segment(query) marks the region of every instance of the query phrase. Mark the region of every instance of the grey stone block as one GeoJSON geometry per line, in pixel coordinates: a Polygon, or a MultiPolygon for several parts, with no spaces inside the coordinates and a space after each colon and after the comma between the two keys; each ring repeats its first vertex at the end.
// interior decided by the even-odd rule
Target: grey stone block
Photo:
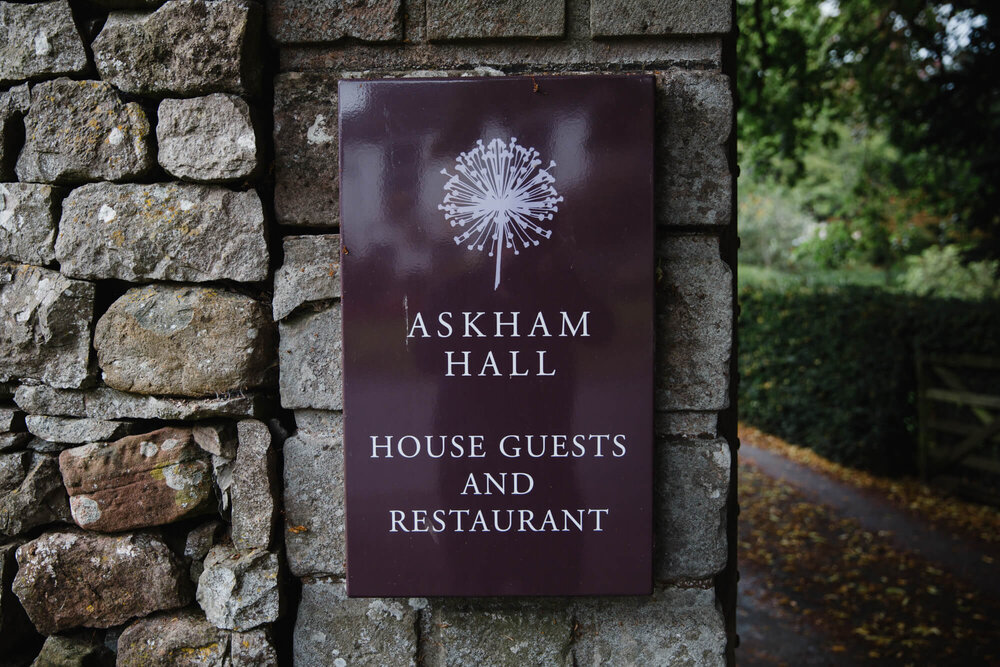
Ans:
{"type": "Polygon", "coordinates": [[[368,42],[398,41],[402,39],[401,0],[266,0],[269,33],[280,45],[337,42],[346,36],[368,42]]]}
{"type": "Polygon", "coordinates": [[[721,666],[726,664],[725,653],[727,638],[722,615],[717,607],[714,591],[710,589],[668,589],[656,591],[651,597],[582,599],[575,604],[575,616],[579,625],[573,649],[576,665],[654,665],[721,666]]]}
{"type": "Polygon", "coordinates": [[[213,519],[206,522],[189,531],[185,541],[183,553],[186,558],[194,560],[203,560],[211,549],[225,532],[225,524],[221,521],[213,519]]]}
{"type": "Polygon", "coordinates": [[[190,560],[190,575],[192,582],[197,583],[204,569],[204,560],[210,550],[220,539],[225,533],[226,524],[218,520],[211,520],[189,531],[185,541],[183,553],[185,559],[190,560]]]}
{"type": "Polygon", "coordinates": [[[4,353],[0,360],[0,381],[24,378],[39,380],[58,388],[78,388],[89,379],[90,334],[94,308],[95,289],[92,283],[67,278],[56,272],[28,265],[0,262],[0,348],[4,353]]]}
{"type": "Polygon", "coordinates": [[[67,493],[62,483],[56,457],[35,452],[15,452],[0,455],[0,537],[11,537],[50,523],[71,521],[67,493]]]}
{"type": "Polygon", "coordinates": [[[94,183],[73,190],[64,202],[55,252],[64,274],[82,278],[112,278],[135,281],[152,279],[197,282],[226,279],[243,282],[264,280],[267,276],[269,257],[266,243],[263,207],[256,191],[236,192],[217,186],[181,184],[128,184],[94,183]]]}
{"type": "Polygon", "coordinates": [[[657,223],[663,225],[727,225],[732,219],[732,180],[725,147],[733,128],[732,114],[733,98],[728,78],[716,72],[705,71],[668,70],[657,74],[657,118],[656,129],[658,146],[655,170],[656,214],[657,223]]]}
{"type": "Polygon", "coordinates": [[[212,626],[201,612],[190,608],[176,611],[156,614],[134,622],[123,631],[117,642],[117,667],[275,667],[279,664],[270,636],[264,628],[243,632],[232,632],[212,626]]]}
{"type": "Polygon", "coordinates": [[[14,179],[14,164],[19,154],[24,137],[23,117],[30,107],[30,91],[27,84],[23,84],[0,94],[0,180],[8,181],[14,179]]]}
{"type": "Polygon", "coordinates": [[[71,443],[60,443],[47,441],[36,437],[32,437],[25,445],[30,450],[46,454],[60,454],[63,450],[76,446],[71,443]]]}
{"type": "Polygon", "coordinates": [[[308,408],[327,410],[343,410],[343,378],[341,308],[338,302],[316,312],[308,312],[279,322],[279,359],[280,367],[279,388],[282,406],[289,409],[308,408]]]}
{"type": "Polygon", "coordinates": [[[565,71],[569,69],[589,70],[596,63],[615,69],[622,65],[632,66],[636,63],[645,63],[648,69],[674,67],[721,68],[722,41],[719,36],[678,38],[669,40],[636,40],[608,41],[568,39],[560,40],[475,41],[377,45],[358,43],[346,43],[333,48],[284,48],[281,53],[281,67],[283,71],[293,72],[325,69],[341,71],[382,71],[467,68],[469,63],[501,69],[509,69],[512,63],[539,72],[565,71]]]}
{"type": "Polygon", "coordinates": [[[416,665],[417,650],[416,619],[418,601],[389,598],[347,598],[344,584],[336,580],[321,578],[310,578],[304,582],[293,638],[293,663],[298,667],[323,667],[343,665],[416,665]]]}
{"type": "Polygon", "coordinates": [[[27,183],[0,183],[0,257],[27,264],[42,265],[50,264],[55,258],[54,247],[58,217],[58,207],[63,191],[48,185],[27,183]]]}
{"type": "Polygon", "coordinates": [[[718,440],[681,443],[660,443],[656,455],[657,460],[654,492],[655,522],[654,577],[658,580],[703,579],[713,576],[725,567],[727,557],[726,508],[731,470],[731,456],[726,440],[718,440]]]}
{"type": "Polygon", "coordinates": [[[276,554],[260,549],[242,552],[225,545],[216,545],[210,550],[204,562],[204,569],[198,581],[197,599],[209,622],[217,627],[243,632],[277,620],[280,612],[279,564],[276,554]]]}
{"type": "Polygon", "coordinates": [[[562,0],[506,0],[502,2],[478,0],[426,0],[427,32],[428,40],[439,40],[523,37],[527,38],[550,37],[560,37],[564,34],[565,4],[562,0]]]}
{"type": "Polygon", "coordinates": [[[31,452],[19,452],[11,453],[0,456],[0,492],[5,494],[16,488],[23,480],[30,465],[31,459],[31,452]]]}
{"type": "Polygon", "coordinates": [[[141,177],[153,167],[154,159],[150,145],[151,127],[144,111],[134,102],[125,103],[110,84],[97,81],[73,81],[65,78],[38,84],[32,88],[30,109],[24,119],[26,142],[16,163],[16,172],[20,181],[59,183],[79,183],[93,181],[118,181],[141,177]]]}
{"type": "Polygon", "coordinates": [[[29,415],[26,420],[28,430],[37,437],[50,442],[78,444],[113,440],[135,432],[137,423],[129,421],[112,421],[88,418],[79,418],[37,415],[29,415]]]}
{"type": "Polygon", "coordinates": [[[92,636],[80,636],[72,637],[53,635],[46,638],[41,651],[32,663],[32,667],[43,667],[54,665],[61,667],[88,667],[92,665],[110,665],[114,660],[114,654],[99,638],[92,636]]]}
{"type": "Polygon", "coordinates": [[[284,443],[284,497],[285,541],[289,570],[298,577],[322,574],[342,575],[345,571],[345,541],[343,427],[342,413],[303,410],[295,412],[298,432],[284,443]]]}
{"type": "Polygon", "coordinates": [[[258,49],[262,27],[262,9],[257,3],[244,0],[171,0],[152,13],[112,12],[103,29],[92,45],[96,64],[102,78],[124,92],[137,94],[191,96],[217,92],[254,95],[259,91],[260,69],[258,49]]]}
{"type": "Polygon", "coordinates": [[[152,10],[162,5],[167,0],[91,0],[91,4],[110,10],[119,9],[128,9],[139,10],[143,9],[152,10]]]}
{"type": "Polygon", "coordinates": [[[236,457],[238,442],[238,430],[237,425],[228,420],[222,421],[211,420],[194,424],[192,428],[192,435],[195,443],[203,450],[216,456],[231,460],[236,457]]]}
{"type": "Polygon", "coordinates": [[[625,36],[727,33],[732,29],[731,5],[729,0],[591,0],[591,28],[593,36],[625,36]]]}
{"type": "Polygon", "coordinates": [[[18,649],[22,646],[24,638],[34,632],[33,628],[19,601],[10,589],[17,570],[16,549],[24,542],[21,538],[0,545],[0,651],[13,651],[18,649]]]}
{"type": "Polygon", "coordinates": [[[547,600],[484,600],[436,599],[431,601],[430,612],[421,637],[421,652],[428,667],[483,665],[510,667],[526,665],[537,665],[570,667],[573,663],[570,649],[572,640],[572,613],[569,604],[547,600]]]}
{"type": "Polygon", "coordinates": [[[81,391],[62,390],[43,385],[21,385],[15,395],[15,402],[28,413],[85,417],[101,419],[137,419],[192,420],[220,417],[243,418],[263,413],[265,400],[263,396],[254,393],[240,394],[216,398],[188,399],[131,394],[105,387],[81,391]]]}
{"type": "Polygon", "coordinates": [[[33,438],[30,433],[17,432],[15,433],[0,433],[0,452],[19,449],[30,444],[33,438]]]}
{"type": "Polygon", "coordinates": [[[170,174],[183,180],[212,183],[248,179],[254,176],[259,167],[258,144],[249,105],[238,96],[220,93],[191,99],[165,99],[159,104],[157,118],[158,163],[170,174]]]}
{"type": "Polygon", "coordinates": [[[230,636],[230,656],[233,667],[274,667],[279,665],[277,652],[267,627],[255,629],[247,632],[233,632],[230,636]]]}
{"type": "Polygon", "coordinates": [[[0,84],[32,79],[85,72],[88,67],[88,61],[83,42],[74,22],[69,3],[65,0],[29,4],[0,2],[0,84]]]}
{"type": "Polygon", "coordinates": [[[273,377],[273,324],[263,304],[249,297],[223,290],[188,286],[150,285],[131,289],[111,305],[96,325],[94,343],[106,385],[116,389],[138,393],[201,397],[267,385],[273,377]]]}
{"type": "Polygon", "coordinates": [[[279,494],[276,463],[276,453],[271,444],[271,434],[263,422],[255,420],[243,420],[238,423],[239,444],[233,469],[232,500],[232,540],[238,549],[270,548],[277,514],[276,498],[279,494]]]}
{"type": "Polygon", "coordinates": [[[23,432],[25,429],[25,417],[24,412],[12,406],[0,405],[0,433],[15,432],[23,432]]]}
{"type": "Polygon", "coordinates": [[[292,236],[283,238],[284,263],[274,274],[274,294],[272,304],[272,316],[275,321],[283,319],[304,303],[315,302],[339,298],[341,294],[340,259],[340,235],[316,235],[312,236],[292,236]]]}
{"type": "Polygon", "coordinates": [[[727,408],[733,328],[733,298],[730,269],[720,258],[718,237],[693,235],[663,238],[657,245],[656,327],[657,339],[655,354],[655,408],[662,411],[690,410],[697,411],[713,411],[727,408]]]}
{"type": "Polygon", "coordinates": [[[275,212],[279,224],[331,227],[339,225],[338,120],[337,74],[324,72],[295,72],[278,75],[274,80],[275,212]]]}
{"type": "Polygon", "coordinates": [[[202,665],[214,667],[229,666],[230,632],[214,627],[199,611],[188,609],[154,615],[135,621],[124,630],[118,640],[117,667],[169,667],[202,665]]]}
{"type": "Polygon", "coordinates": [[[20,569],[15,578],[13,588],[39,632],[49,634],[80,626],[102,628],[112,627],[159,610],[182,607],[192,599],[181,562],[159,538],[150,534],[99,535],[75,530],[56,533],[48,533],[20,547],[16,553],[20,569]]]}
{"type": "Polygon", "coordinates": [[[333,438],[342,441],[343,433],[343,413],[338,411],[312,410],[304,409],[294,411],[295,424],[298,434],[308,438],[333,438]]]}
{"type": "Polygon", "coordinates": [[[21,385],[15,392],[15,401],[20,408],[30,414],[39,414],[82,417],[93,416],[87,413],[84,400],[85,391],[66,390],[58,389],[44,385],[21,385]]]}
{"type": "Polygon", "coordinates": [[[718,412],[691,412],[678,412],[656,413],[655,418],[655,431],[657,436],[666,439],[706,439],[715,438],[718,433],[718,412]]]}

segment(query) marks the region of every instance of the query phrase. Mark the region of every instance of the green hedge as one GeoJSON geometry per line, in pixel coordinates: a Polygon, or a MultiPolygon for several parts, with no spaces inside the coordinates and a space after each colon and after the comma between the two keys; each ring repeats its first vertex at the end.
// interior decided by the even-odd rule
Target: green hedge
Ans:
{"type": "Polygon", "coordinates": [[[1000,303],[932,299],[903,295],[872,287],[851,286],[835,288],[803,288],[784,291],[745,287],[740,292],[740,420],[815,450],[834,461],[880,472],[909,472],[915,467],[917,417],[916,408],[915,350],[1000,355],[1000,303]]]}

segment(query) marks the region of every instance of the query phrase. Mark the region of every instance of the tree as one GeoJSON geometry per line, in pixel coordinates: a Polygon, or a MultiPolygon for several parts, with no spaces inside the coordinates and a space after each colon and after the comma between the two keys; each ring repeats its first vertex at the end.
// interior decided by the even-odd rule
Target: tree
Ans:
{"type": "Polygon", "coordinates": [[[974,232],[981,254],[1000,258],[1000,79],[1000,59],[995,31],[1000,14],[1000,4],[993,0],[959,0],[946,4],[920,0],[829,0],[819,3],[802,0],[738,0],[740,30],[738,87],[741,99],[740,129],[744,155],[756,170],[790,182],[802,175],[803,155],[819,141],[837,141],[831,123],[851,121],[885,133],[900,152],[899,162],[881,175],[902,191],[920,191],[922,203],[974,232]]]}

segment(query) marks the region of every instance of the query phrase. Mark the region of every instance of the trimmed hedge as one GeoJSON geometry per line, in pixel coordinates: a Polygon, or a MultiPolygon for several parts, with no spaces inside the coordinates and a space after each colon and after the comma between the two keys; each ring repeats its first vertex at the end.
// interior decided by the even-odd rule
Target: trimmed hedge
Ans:
{"type": "Polygon", "coordinates": [[[884,473],[909,472],[915,468],[917,424],[915,352],[918,346],[926,352],[954,353],[965,352],[1000,356],[1000,303],[921,298],[870,287],[851,286],[834,288],[803,288],[781,291],[748,287],[740,290],[740,419],[845,464],[884,473]]]}

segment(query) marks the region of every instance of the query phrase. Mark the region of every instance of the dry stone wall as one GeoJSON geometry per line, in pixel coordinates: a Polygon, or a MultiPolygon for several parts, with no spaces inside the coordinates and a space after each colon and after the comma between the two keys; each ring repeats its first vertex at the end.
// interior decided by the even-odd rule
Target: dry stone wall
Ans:
{"type": "Polygon", "coordinates": [[[13,665],[556,665],[637,664],[718,665],[730,661],[735,635],[733,329],[733,183],[732,7],[730,1],[478,0],[56,0],[0,3],[0,650],[13,665]],[[350,599],[345,591],[337,79],[348,78],[622,72],[652,72],[656,78],[656,418],[654,595],[628,598],[350,599]]]}

